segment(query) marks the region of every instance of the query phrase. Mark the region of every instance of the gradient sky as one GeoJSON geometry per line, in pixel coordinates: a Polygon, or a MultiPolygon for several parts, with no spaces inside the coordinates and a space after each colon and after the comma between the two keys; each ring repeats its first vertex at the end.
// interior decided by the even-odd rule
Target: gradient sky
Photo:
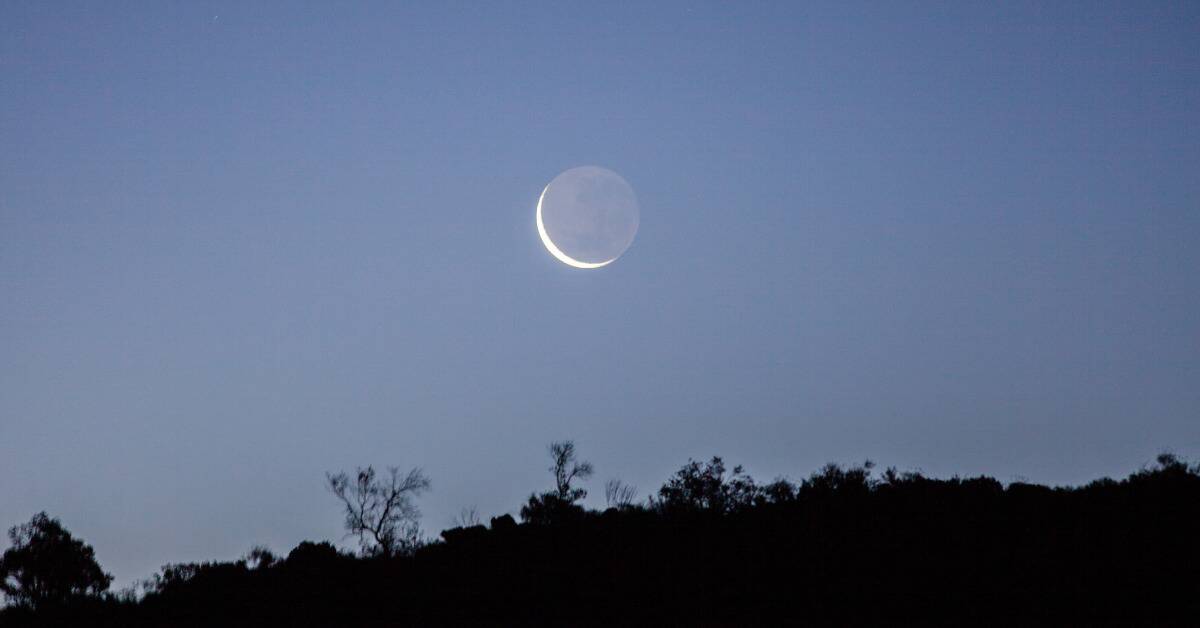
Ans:
{"type": "Polygon", "coordinates": [[[435,490],[420,501],[434,535],[465,505],[498,515],[549,484],[545,443],[570,436],[597,468],[589,504],[602,505],[602,481],[616,475],[650,493],[689,458],[720,454],[760,478],[804,476],[825,462],[871,460],[905,469],[1065,484],[1130,472],[1164,449],[1200,458],[1200,3],[940,3],[921,6],[785,3],[252,3],[236,2],[2,3],[0,14],[0,528],[45,509],[96,547],[98,559],[126,585],[168,562],[235,558],[260,543],[284,553],[303,539],[340,539],[340,513],[322,474],[360,464],[424,466],[435,490]],[[633,185],[642,207],[638,239],[619,261],[599,271],[573,270],[551,258],[534,231],[534,206],[541,189],[561,171],[589,163],[616,170],[633,185]]]}

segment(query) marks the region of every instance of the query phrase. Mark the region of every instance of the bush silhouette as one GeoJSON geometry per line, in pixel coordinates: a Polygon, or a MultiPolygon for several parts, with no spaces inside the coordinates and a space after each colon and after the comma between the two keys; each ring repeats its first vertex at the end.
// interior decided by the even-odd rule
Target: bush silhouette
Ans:
{"type": "Polygon", "coordinates": [[[752,478],[745,474],[741,466],[736,466],[728,477],[723,459],[714,456],[709,462],[703,464],[691,460],[658,490],[658,499],[651,504],[664,512],[705,512],[723,514],[732,512],[752,506],[760,492],[752,478]]]}

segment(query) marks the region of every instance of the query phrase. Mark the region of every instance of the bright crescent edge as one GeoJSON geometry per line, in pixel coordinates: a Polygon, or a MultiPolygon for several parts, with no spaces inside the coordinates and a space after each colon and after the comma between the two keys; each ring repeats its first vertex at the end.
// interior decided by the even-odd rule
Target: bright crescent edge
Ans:
{"type": "Polygon", "coordinates": [[[549,236],[544,226],[542,218],[542,202],[549,186],[547,185],[541,194],[537,205],[536,216],[536,224],[539,235],[544,245],[551,254],[560,261],[572,267],[584,269],[593,269],[605,266],[613,262],[616,258],[611,259],[600,263],[589,263],[576,260],[563,253],[553,242],[549,236]]]}

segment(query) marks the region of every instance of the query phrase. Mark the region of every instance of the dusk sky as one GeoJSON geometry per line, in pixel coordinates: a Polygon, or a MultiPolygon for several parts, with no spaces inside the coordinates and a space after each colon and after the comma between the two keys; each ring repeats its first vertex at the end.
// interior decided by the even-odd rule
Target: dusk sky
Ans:
{"type": "Polygon", "coordinates": [[[530,493],[550,486],[546,443],[570,437],[596,468],[587,504],[602,507],[604,480],[618,476],[648,495],[688,459],[721,455],[761,479],[801,478],[828,461],[877,463],[906,470],[1064,484],[1131,472],[1165,449],[1196,460],[1200,450],[1200,3],[668,3],[3,2],[0,18],[0,529],[45,510],[96,548],[98,561],[125,586],[169,562],[235,558],[259,543],[283,554],[303,539],[343,541],[339,503],[324,487],[325,473],[370,464],[424,467],[434,490],[420,499],[426,533],[436,536],[464,506],[486,517],[517,510],[530,493]],[[622,258],[596,271],[567,267],[542,246],[533,219],[539,194],[560,172],[590,164],[620,173],[638,195],[641,229],[622,258]]]}

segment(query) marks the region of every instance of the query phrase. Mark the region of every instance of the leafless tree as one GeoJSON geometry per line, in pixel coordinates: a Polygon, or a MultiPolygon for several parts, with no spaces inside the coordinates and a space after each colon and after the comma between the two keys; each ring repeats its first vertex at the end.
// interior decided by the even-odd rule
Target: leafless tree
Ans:
{"type": "Polygon", "coordinates": [[[584,498],[588,494],[585,489],[572,487],[572,482],[576,480],[585,480],[593,474],[594,469],[590,462],[578,462],[576,458],[575,443],[570,440],[552,443],[548,449],[554,464],[549,469],[555,477],[556,489],[556,496],[564,502],[572,503],[584,498]]]}
{"type": "Polygon", "coordinates": [[[605,491],[606,503],[609,507],[622,508],[631,505],[636,495],[637,490],[634,486],[627,484],[616,478],[607,481],[605,485],[605,491]]]}
{"type": "Polygon", "coordinates": [[[452,521],[453,526],[466,528],[482,524],[476,506],[471,506],[461,509],[458,515],[456,515],[452,521]]]}
{"type": "Polygon", "coordinates": [[[342,501],[345,511],[345,525],[349,536],[357,536],[363,554],[389,556],[410,551],[419,543],[420,535],[419,524],[420,514],[413,499],[431,488],[431,481],[420,468],[414,468],[404,475],[398,467],[387,467],[387,476],[379,477],[372,466],[358,468],[353,478],[344,472],[326,474],[329,490],[342,501]]]}

